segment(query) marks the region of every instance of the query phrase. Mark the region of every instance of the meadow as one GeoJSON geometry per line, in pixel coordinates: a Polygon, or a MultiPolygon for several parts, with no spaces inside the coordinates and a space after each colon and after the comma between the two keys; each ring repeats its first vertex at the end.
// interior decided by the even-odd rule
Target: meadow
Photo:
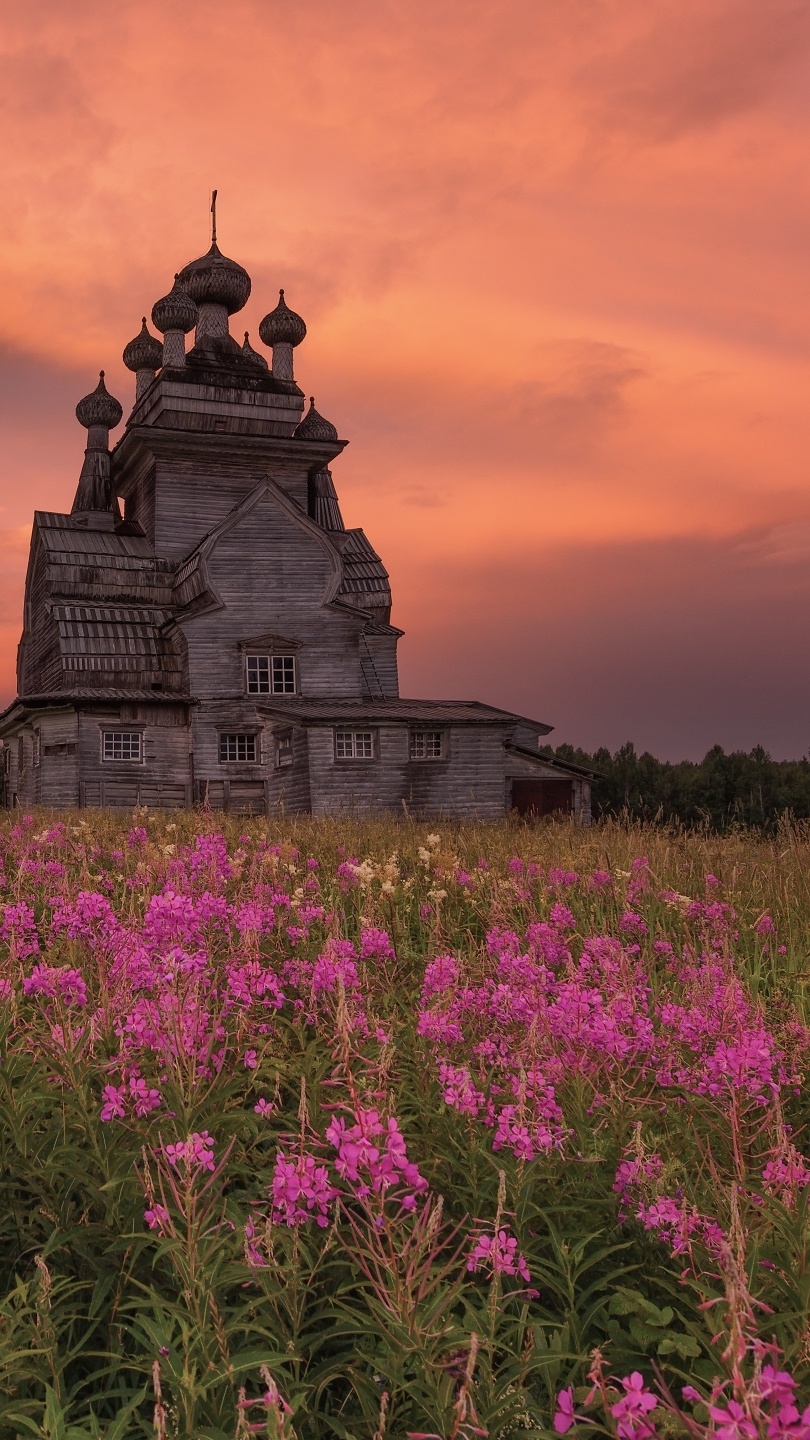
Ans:
{"type": "Polygon", "coordinates": [[[810,1437],[810,1148],[806,1075],[810,1055],[810,829],[784,822],[775,833],[699,833],[610,821],[579,831],[562,822],[476,826],[390,821],[263,820],[140,811],[123,817],[84,811],[5,816],[0,832],[0,1436],[64,1440],[268,1436],[315,1440],[455,1440],[510,1436],[804,1440],[810,1437]]]}

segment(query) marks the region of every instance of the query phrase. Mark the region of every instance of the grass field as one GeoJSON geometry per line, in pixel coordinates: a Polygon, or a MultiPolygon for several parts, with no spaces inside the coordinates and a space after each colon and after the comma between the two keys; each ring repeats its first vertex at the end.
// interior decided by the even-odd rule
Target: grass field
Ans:
{"type": "Polygon", "coordinates": [[[770,839],[739,831],[722,837],[607,823],[593,828],[294,819],[278,823],[201,814],[80,812],[7,817],[0,828],[4,881],[0,913],[0,1436],[60,1437],[358,1437],[603,1434],[634,1440],[657,1435],[779,1440],[810,1435],[810,1259],[807,1065],[810,1054],[810,829],[786,825],[770,839]]]}

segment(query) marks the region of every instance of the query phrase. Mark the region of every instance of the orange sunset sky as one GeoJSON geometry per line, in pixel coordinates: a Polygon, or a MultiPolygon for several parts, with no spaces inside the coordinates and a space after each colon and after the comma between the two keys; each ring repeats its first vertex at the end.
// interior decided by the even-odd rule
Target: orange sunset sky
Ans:
{"type": "Polygon", "coordinates": [[[180,266],[208,249],[209,189],[219,187],[219,244],[252,273],[253,295],[231,330],[256,333],[281,284],[310,331],[296,355],[296,378],[351,443],[333,470],[347,524],[363,525],[391,571],[404,695],[482,699],[554,723],[553,741],[614,748],[628,738],[668,759],[762,743],[780,758],[810,749],[810,308],[808,304],[810,83],[810,8],[805,0],[274,0],[29,2],[2,7],[0,65],[3,302],[0,311],[1,510],[0,701],[11,699],[32,509],[70,509],[84,448],[73,408],[103,368],[127,415],[135,389],[120,353],[180,266]]]}

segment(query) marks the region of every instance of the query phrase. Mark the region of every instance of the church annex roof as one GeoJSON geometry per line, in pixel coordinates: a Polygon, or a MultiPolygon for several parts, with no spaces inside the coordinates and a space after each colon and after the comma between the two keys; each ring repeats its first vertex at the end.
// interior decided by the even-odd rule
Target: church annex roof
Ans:
{"type": "Polygon", "coordinates": [[[114,555],[121,558],[146,558],[155,563],[154,547],[146,535],[127,533],[114,529],[104,530],[87,528],[68,515],[54,512],[35,511],[34,522],[39,531],[42,542],[47,550],[56,553],[98,554],[114,555]]]}
{"type": "Polygon", "coordinates": [[[375,700],[311,699],[297,698],[274,703],[262,702],[258,707],[261,712],[287,716],[306,723],[322,723],[369,724],[391,721],[445,724],[502,724],[520,723],[531,726],[542,733],[549,733],[554,727],[477,701],[440,701],[398,698],[375,700]]]}
{"type": "Polygon", "coordinates": [[[169,610],[149,607],[81,604],[54,604],[50,611],[57,628],[63,683],[69,684],[71,676],[82,677],[90,684],[115,685],[132,678],[133,687],[143,688],[160,683],[168,692],[180,687],[184,666],[176,635],[170,626],[172,616],[169,610]]]}

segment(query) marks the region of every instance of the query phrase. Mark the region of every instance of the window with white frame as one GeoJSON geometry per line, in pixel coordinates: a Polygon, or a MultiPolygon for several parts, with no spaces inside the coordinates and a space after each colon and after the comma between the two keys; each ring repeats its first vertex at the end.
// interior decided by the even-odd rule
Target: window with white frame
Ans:
{"type": "Polygon", "coordinates": [[[409,755],[412,760],[426,760],[443,758],[445,751],[445,739],[443,731],[429,730],[412,730],[409,736],[409,755]]]}
{"type": "Polygon", "coordinates": [[[364,760],[370,760],[374,758],[374,735],[373,731],[349,730],[337,730],[335,734],[335,755],[337,759],[364,760]]]}
{"type": "Polygon", "coordinates": [[[257,758],[257,738],[255,734],[239,733],[219,733],[219,762],[255,762],[257,758]]]}
{"type": "Polygon", "coordinates": [[[246,655],[247,692],[251,694],[296,694],[296,657],[291,654],[274,654],[272,655],[246,655]]]}
{"type": "Polygon", "coordinates": [[[102,736],[102,757],[104,761],[121,761],[142,762],[142,736],[140,732],[120,731],[103,731],[102,736]]]}

